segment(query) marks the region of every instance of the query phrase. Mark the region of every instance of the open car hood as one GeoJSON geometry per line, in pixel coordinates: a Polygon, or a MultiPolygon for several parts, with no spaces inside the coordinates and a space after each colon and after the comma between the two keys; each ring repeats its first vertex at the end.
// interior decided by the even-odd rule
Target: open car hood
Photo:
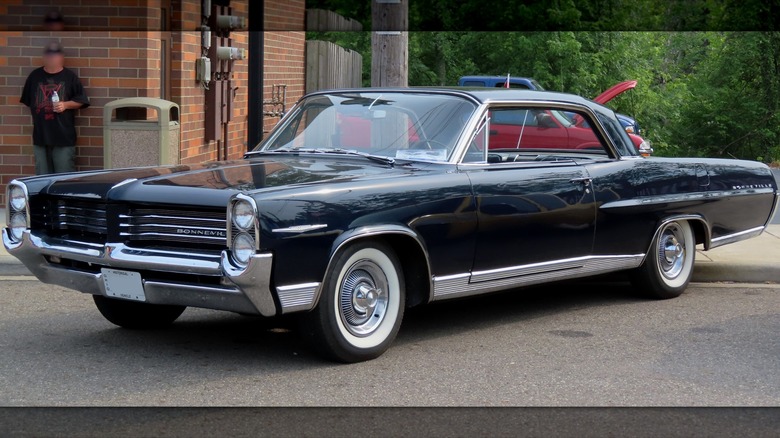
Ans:
{"type": "Polygon", "coordinates": [[[595,102],[604,105],[615,97],[622,93],[631,89],[635,88],[637,84],[637,80],[631,80],[618,83],[602,93],[592,100],[595,102]]]}

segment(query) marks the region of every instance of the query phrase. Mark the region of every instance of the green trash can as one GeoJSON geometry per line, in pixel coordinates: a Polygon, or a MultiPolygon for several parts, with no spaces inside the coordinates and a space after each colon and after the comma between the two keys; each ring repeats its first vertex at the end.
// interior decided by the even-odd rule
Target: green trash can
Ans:
{"type": "Polygon", "coordinates": [[[114,100],[106,104],[103,111],[104,141],[104,169],[179,164],[180,160],[179,152],[180,137],[179,106],[173,102],[156,98],[137,97],[114,100]]]}

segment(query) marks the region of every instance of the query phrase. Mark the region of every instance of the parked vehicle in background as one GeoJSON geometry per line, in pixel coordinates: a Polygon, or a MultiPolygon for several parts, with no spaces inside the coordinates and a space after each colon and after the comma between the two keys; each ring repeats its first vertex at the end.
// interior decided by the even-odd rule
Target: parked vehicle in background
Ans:
{"type": "Polygon", "coordinates": [[[464,76],[459,79],[458,85],[464,87],[477,87],[500,88],[526,89],[544,91],[544,89],[538,82],[531,78],[517,77],[510,77],[509,86],[506,87],[507,77],[501,76],[464,76]]]}
{"type": "Polygon", "coordinates": [[[630,134],[634,134],[638,136],[642,136],[642,131],[640,126],[636,120],[628,116],[621,114],[616,114],[617,118],[621,125],[626,131],[626,132],[630,134]]]}
{"type": "MultiPolygon", "coordinates": [[[[486,76],[474,75],[472,76],[464,76],[459,79],[458,85],[464,87],[475,87],[527,89],[538,91],[546,91],[536,80],[531,78],[504,76],[486,76]]],[[[616,113],[617,118],[621,125],[629,135],[629,137],[639,153],[646,157],[651,155],[653,151],[650,142],[641,137],[640,127],[636,120],[626,115],[616,113]]],[[[637,81],[624,81],[612,87],[593,99],[596,103],[604,104],[620,94],[636,87],[637,81]]],[[[563,113],[570,117],[568,112],[563,113]]]]}

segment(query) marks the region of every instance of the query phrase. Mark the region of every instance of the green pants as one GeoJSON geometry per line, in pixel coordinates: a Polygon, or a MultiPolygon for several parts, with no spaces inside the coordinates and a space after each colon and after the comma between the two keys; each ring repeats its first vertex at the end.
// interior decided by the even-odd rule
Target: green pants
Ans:
{"type": "Polygon", "coordinates": [[[35,169],[37,175],[71,172],[76,171],[75,164],[76,146],[42,146],[34,145],[35,169]]]}

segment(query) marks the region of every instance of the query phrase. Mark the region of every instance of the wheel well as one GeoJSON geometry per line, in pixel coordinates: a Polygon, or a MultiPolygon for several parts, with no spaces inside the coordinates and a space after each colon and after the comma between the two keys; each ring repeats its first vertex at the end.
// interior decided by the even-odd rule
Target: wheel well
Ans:
{"type": "Polygon", "coordinates": [[[649,247],[649,252],[652,252],[652,245],[664,224],[674,221],[683,222],[689,222],[694,238],[695,244],[703,244],[706,251],[710,246],[710,240],[709,229],[704,219],[698,216],[682,216],[680,217],[670,217],[659,222],[656,228],[649,247]]]}
{"type": "Polygon", "coordinates": [[[372,239],[380,241],[391,247],[396,254],[401,265],[404,274],[406,295],[406,307],[412,307],[429,302],[431,284],[430,280],[431,276],[425,254],[416,240],[412,237],[401,234],[388,234],[380,236],[373,236],[372,239]]]}
{"type": "Polygon", "coordinates": [[[705,249],[709,249],[709,241],[706,226],[703,220],[695,219],[689,219],[688,221],[690,224],[694,235],[695,243],[704,245],[705,249]]]}

